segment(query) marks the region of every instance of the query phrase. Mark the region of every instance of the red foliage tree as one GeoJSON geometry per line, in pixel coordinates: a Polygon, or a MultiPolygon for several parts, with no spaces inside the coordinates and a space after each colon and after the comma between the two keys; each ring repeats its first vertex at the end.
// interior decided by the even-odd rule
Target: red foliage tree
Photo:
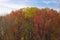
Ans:
{"type": "Polygon", "coordinates": [[[44,37],[46,33],[47,35],[50,29],[50,26],[53,22],[57,16],[58,15],[56,11],[52,9],[48,10],[48,11],[44,9],[40,9],[42,10],[38,10],[35,15],[33,19],[34,27],[34,31],[33,31],[36,35],[40,34],[38,35],[43,36],[44,34],[44,37]]]}

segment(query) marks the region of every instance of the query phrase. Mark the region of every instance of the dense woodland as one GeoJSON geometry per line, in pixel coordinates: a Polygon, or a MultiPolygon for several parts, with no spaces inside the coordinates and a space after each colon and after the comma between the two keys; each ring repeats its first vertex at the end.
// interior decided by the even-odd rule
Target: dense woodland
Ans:
{"type": "Polygon", "coordinates": [[[53,9],[45,8],[40,9],[35,7],[30,7],[32,8],[26,7],[28,8],[22,8],[18,10],[14,11],[11,12],[11,13],[4,16],[0,16],[0,40],[60,40],[60,12],[57,12],[57,11],[53,9]]]}

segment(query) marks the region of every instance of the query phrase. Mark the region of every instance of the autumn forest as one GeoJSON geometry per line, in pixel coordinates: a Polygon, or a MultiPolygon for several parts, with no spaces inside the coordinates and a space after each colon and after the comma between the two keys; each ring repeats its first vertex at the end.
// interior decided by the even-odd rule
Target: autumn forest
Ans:
{"type": "Polygon", "coordinates": [[[47,8],[43,8],[39,9],[41,8],[31,7],[30,8],[28,7],[26,8],[22,8],[18,10],[14,11],[11,12],[11,13],[4,16],[0,16],[0,40],[60,40],[60,12],[57,11],[53,9],[47,8]]]}

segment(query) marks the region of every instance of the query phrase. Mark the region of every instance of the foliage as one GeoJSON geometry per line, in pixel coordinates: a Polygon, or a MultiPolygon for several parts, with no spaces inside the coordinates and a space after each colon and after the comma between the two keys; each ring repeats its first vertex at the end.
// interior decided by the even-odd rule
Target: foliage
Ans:
{"type": "Polygon", "coordinates": [[[55,10],[47,8],[43,8],[41,9],[34,7],[30,7],[32,8],[26,7],[28,8],[24,8],[14,11],[13,11],[9,14],[5,16],[0,16],[0,40],[50,40],[48,39],[53,40],[60,40],[59,37],[60,39],[60,12],[58,12],[55,10]]]}

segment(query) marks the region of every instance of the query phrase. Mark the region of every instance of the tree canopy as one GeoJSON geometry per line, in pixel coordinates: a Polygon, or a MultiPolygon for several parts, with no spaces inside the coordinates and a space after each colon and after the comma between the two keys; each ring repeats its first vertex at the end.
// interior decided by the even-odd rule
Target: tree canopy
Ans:
{"type": "Polygon", "coordinates": [[[23,8],[15,11],[13,11],[9,14],[5,16],[0,16],[0,39],[3,40],[43,40],[41,39],[45,40],[46,38],[45,39],[45,34],[51,39],[49,40],[60,40],[59,37],[60,39],[60,12],[57,12],[56,10],[48,8],[44,8],[40,9],[35,7],[31,7],[29,8],[28,6],[27,8],[23,8]],[[43,35],[44,37],[42,37],[43,35]],[[41,35],[42,35],[42,36],[41,37],[41,35]],[[50,36],[48,36],[48,35],[49,35],[50,36]]]}

